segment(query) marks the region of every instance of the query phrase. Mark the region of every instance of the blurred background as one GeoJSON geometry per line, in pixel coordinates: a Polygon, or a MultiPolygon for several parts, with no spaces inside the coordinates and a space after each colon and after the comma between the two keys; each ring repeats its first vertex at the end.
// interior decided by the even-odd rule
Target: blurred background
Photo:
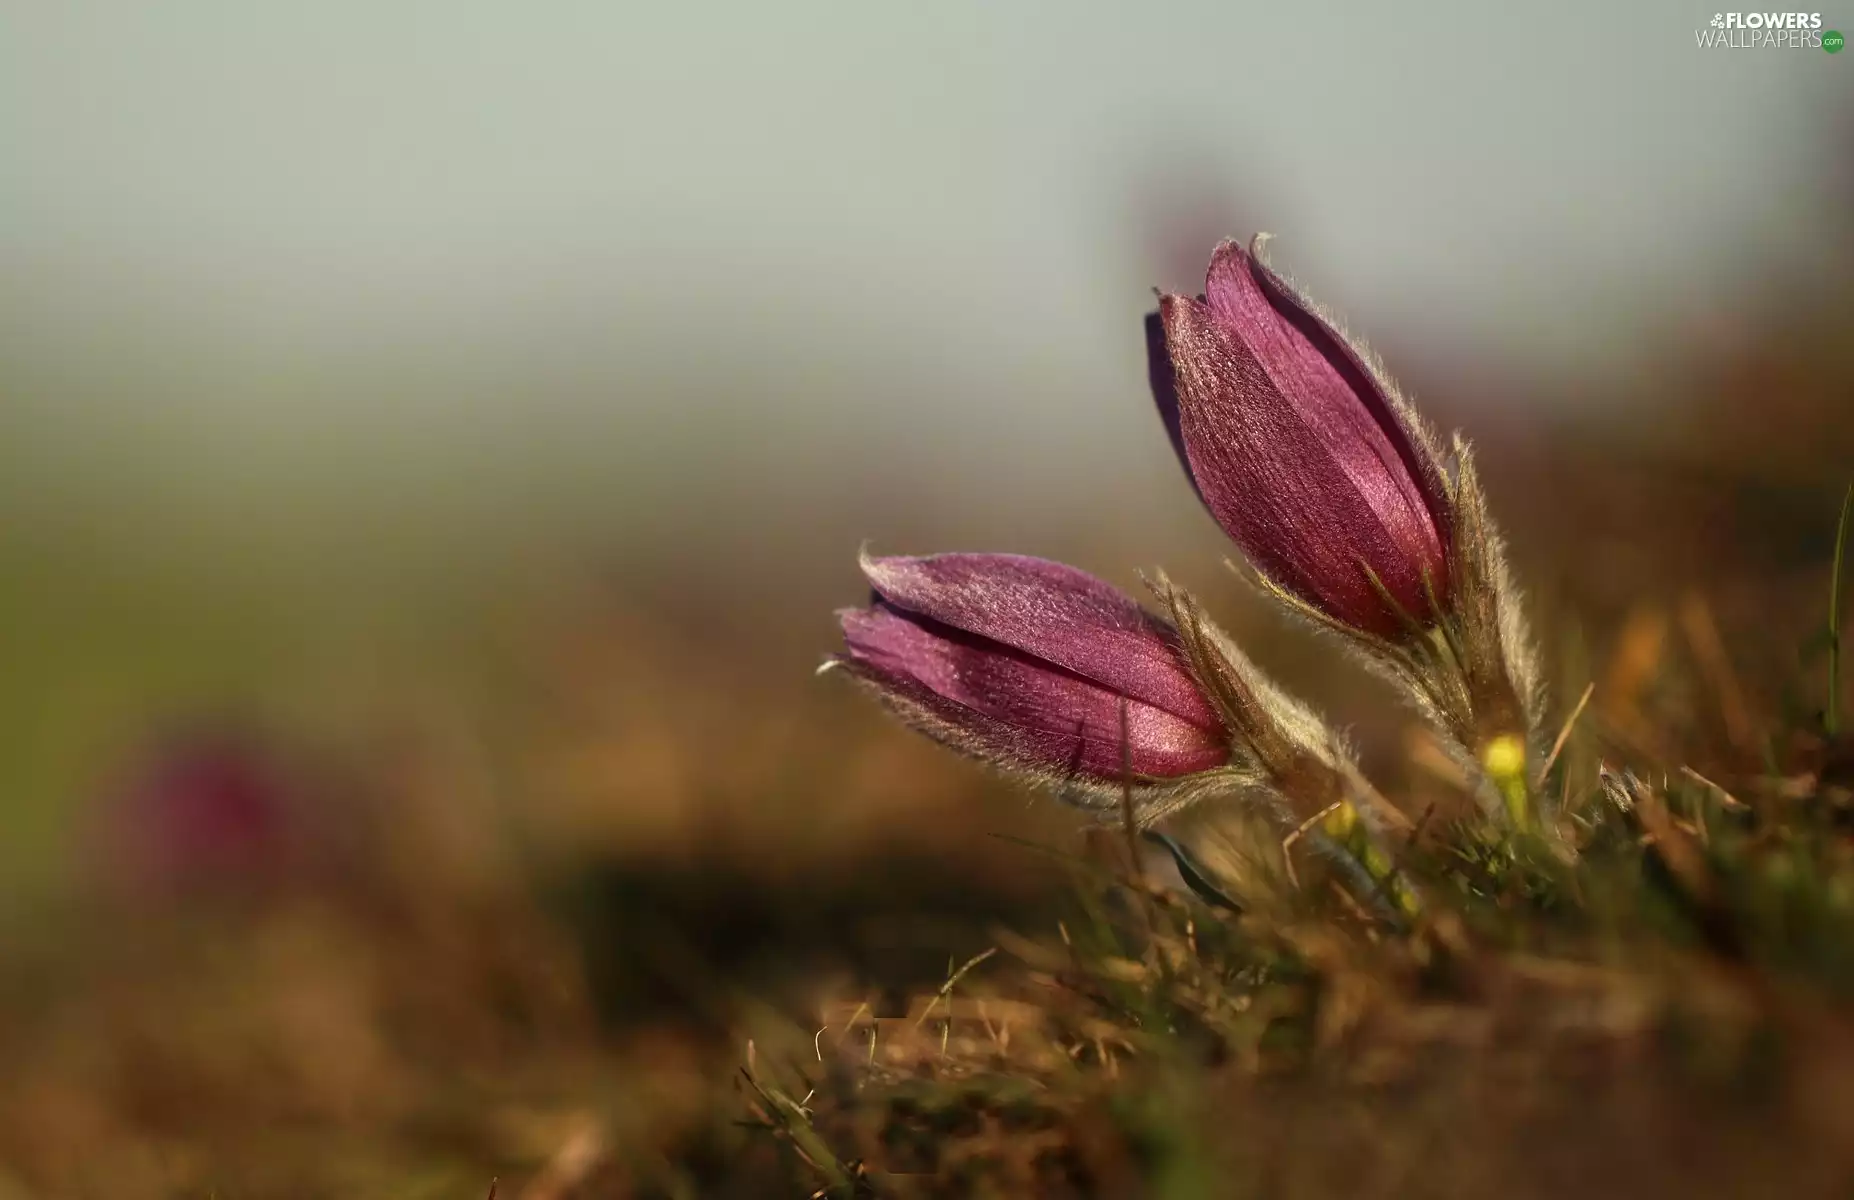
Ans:
{"type": "MultiPolygon", "coordinates": [[[[6,5],[0,61],[0,942],[15,1134],[0,1134],[0,1195],[88,1194],[99,1139],[116,1148],[113,1196],[232,1178],[246,1195],[284,1194],[333,1139],[408,1123],[446,1136],[338,1159],[393,1179],[430,1160],[440,1189],[488,1163],[515,1170],[561,1138],[432,1117],[431,1070],[451,1097],[528,1091],[573,1114],[572,1087],[541,1069],[645,1011],[690,1016],[689,972],[802,949],[862,980],[937,973],[992,915],[1043,911],[1049,880],[994,833],[1059,838],[1069,826],[888,725],[811,669],[834,642],[833,608],[861,601],[854,551],[1009,550],[1065,558],[1120,583],[1163,563],[1240,628],[1269,620],[1251,609],[1148,408],[1140,320],[1157,288],[1192,290],[1217,239],[1272,231],[1274,261],[1349,318],[1433,419],[1478,442],[1565,701],[1607,669],[1620,724],[1669,639],[1732,697],[1716,720],[1746,757],[1769,735],[1755,714],[1808,692],[1836,503],[1854,460],[1847,353],[1854,322],[1854,58],[1808,49],[1698,49],[1711,10],[1666,0],[1622,6],[1102,4],[375,4],[134,6],[6,5]],[[244,1122],[293,1132],[302,1160],[250,1157],[244,1122]],[[635,949],[686,927],[694,956],[635,949]],[[881,910],[914,932],[858,933],[881,910]]],[[[1268,638],[1264,656],[1349,721],[1389,779],[1406,770],[1403,730],[1296,638],[1268,638]]]]}

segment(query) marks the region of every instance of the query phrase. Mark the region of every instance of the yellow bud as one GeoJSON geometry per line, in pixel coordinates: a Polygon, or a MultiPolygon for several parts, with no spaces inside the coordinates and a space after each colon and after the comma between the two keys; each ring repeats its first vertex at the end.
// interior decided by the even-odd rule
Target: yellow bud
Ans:
{"type": "Polygon", "coordinates": [[[1487,743],[1482,756],[1483,766],[1494,779],[1502,781],[1523,776],[1526,765],[1526,753],[1522,739],[1513,735],[1503,735],[1494,738],[1487,743]]]}
{"type": "Polygon", "coordinates": [[[1507,733],[1491,738],[1482,749],[1481,762],[1504,802],[1509,816],[1516,828],[1528,828],[1531,823],[1531,809],[1526,768],[1526,751],[1522,738],[1507,733]]]}

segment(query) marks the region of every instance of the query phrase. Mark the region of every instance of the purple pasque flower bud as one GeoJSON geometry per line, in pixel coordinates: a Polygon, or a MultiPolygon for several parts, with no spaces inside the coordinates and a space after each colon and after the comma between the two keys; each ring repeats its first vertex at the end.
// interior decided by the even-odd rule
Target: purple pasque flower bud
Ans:
{"type": "Polygon", "coordinates": [[[161,741],[103,799],[93,844],[101,884],[140,897],[174,896],[213,890],[256,893],[295,876],[306,865],[310,843],[294,789],[276,755],[254,735],[239,729],[204,729],[161,741]]]}
{"type": "Polygon", "coordinates": [[[1452,529],[1449,495],[1433,453],[1402,401],[1393,396],[1347,339],[1259,259],[1235,242],[1224,242],[1211,258],[1203,297],[1165,295],[1146,327],[1155,399],[1193,483],[1213,516],[1268,579],[1336,621],[1393,640],[1408,632],[1411,619],[1427,626],[1450,601],[1452,529]]]}
{"type": "Polygon", "coordinates": [[[1231,756],[1230,736],[1189,671],[1175,629],[1111,586],[1077,569],[1043,559],[1003,554],[944,554],[926,557],[863,558],[862,566],[876,593],[870,607],[840,613],[848,652],[832,661],[855,673],[919,729],[962,750],[1006,766],[1097,781],[1120,780],[1125,771],[1146,779],[1174,779],[1223,766],[1231,756]]]}

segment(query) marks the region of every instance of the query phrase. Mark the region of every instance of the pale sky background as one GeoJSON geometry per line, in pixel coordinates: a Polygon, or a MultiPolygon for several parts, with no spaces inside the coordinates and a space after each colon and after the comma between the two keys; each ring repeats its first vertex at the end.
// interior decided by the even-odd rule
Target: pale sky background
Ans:
{"type": "Polygon", "coordinates": [[[1086,490],[1086,465],[1120,454],[1160,471],[1167,453],[1146,412],[1138,320],[1152,285],[1198,282],[1153,237],[1150,196],[1191,209],[1208,195],[1207,236],[1271,228],[1278,260],[1371,336],[1576,375],[1628,368],[1643,326],[1716,310],[1749,266],[1807,271],[1812,239],[1835,220],[1821,165],[1848,151],[1854,55],[1695,48],[1713,8],[1688,2],[1136,4],[938,0],[928,3],[104,3],[0,3],[0,420],[14,511],[45,497],[245,519],[265,506],[425,505],[438,520],[550,500],[621,530],[726,492],[1013,478],[1054,504],[1086,490]]]}

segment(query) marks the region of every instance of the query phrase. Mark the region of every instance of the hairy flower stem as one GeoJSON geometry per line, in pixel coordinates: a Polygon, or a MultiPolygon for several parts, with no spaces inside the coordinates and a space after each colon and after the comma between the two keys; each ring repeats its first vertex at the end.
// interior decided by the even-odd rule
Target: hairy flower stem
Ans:
{"type": "Polygon", "coordinates": [[[1342,861],[1343,868],[1370,907],[1392,909],[1407,917],[1417,910],[1416,896],[1378,840],[1380,829],[1408,825],[1408,819],[1377,796],[1359,770],[1343,738],[1318,715],[1265,678],[1233,642],[1204,617],[1195,600],[1160,573],[1148,583],[1170,612],[1191,670],[1236,737],[1233,760],[1248,768],[1251,792],[1268,796],[1272,819],[1281,827],[1305,819],[1288,833],[1283,849],[1305,834],[1318,833],[1315,842],[1342,861]]]}
{"type": "Polygon", "coordinates": [[[1373,896],[1366,896],[1365,900],[1386,902],[1407,921],[1422,915],[1422,901],[1378,841],[1349,798],[1320,820],[1320,832],[1329,837],[1364,873],[1373,896]]]}
{"type": "Polygon", "coordinates": [[[1415,919],[1423,909],[1417,894],[1365,822],[1356,806],[1349,799],[1341,802],[1321,819],[1320,830],[1346,853],[1364,873],[1375,895],[1366,899],[1387,901],[1404,919],[1415,919]]]}
{"type": "Polygon", "coordinates": [[[1442,712],[1454,707],[1459,719],[1450,723],[1452,734],[1485,776],[1514,832],[1535,832],[1538,814],[1534,798],[1520,704],[1502,672],[1474,660],[1465,650],[1463,640],[1447,615],[1442,615],[1419,644],[1425,652],[1419,659],[1427,688],[1442,712]],[[1459,707],[1451,706],[1445,697],[1459,696],[1459,707]]]}
{"type": "Polygon", "coordinates": [[[1396,864],[1376,833],[1352,799],[1340,799],[1318,818],[1318,829],[1357,869],[1354,882],[1366,893],[1360,898],[1371,905],[1387,905],[1406,920],[1413,920],[1422,913],[1422,901],[1396,864]]]}

